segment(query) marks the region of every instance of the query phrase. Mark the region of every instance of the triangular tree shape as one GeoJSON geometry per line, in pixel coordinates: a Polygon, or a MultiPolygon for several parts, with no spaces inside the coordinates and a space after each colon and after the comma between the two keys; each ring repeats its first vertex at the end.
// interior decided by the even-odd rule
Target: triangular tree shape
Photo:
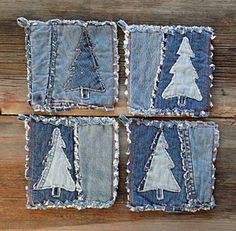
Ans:
{"type": "Polygon", "coordinates": [[[191,98],[200,101],[202,100],[202,96],[198,87],[195,81],[195,80],[199,78],[197,73],[190,59],[195,57],[195,54],[191,48],[189,40],[187,37],[184,37],[177,52],[177,54],[180,56],[172,67],[170,71],[171,74],[173,74],[172,80],[162,93],[162,97],[165,99],[173,98],[174,97],[178,97],[178,105],[181,106],[185,106],[186,104],[186,98],[191,98]]]}
{"type": "Polygon", "coordinates": [[[38,182],[34,185],[34,189],[37,190],[47,189],[52,188],[52,196],[55,197],[60,197],[61,189],[62,188],[68,191],[75,191],[75,183],[71,176],[70,172],[68,171],[72,169],[72,167],[64,152],[63,148],[66,148],[65,142],[62,138],[61,133],[59,128],[55,128],[53,131],[52,136],[52,147],[49,151],[45,158],[44,163],[45,166],[41,174],[41,176],[38,182]]]}
{"type": "Polygon", "coordinates": [[[174,163],[173,162],[166,149],[168,149],[168,144],[164,136],[163,130],[155,137],[153,143],[154,145],[157,141],[157,143],[150,157],[145,166],[145,171],[147,171],[146,175],[145,176],[142,180],[138,188],[139,193],[140,192],[144,192],[152,190],[156,190],[156,196],[157,200],[161,200],[164,199],[164,195],[163,191],[165,190],[167,191],[178,192],[182,191],[171,170],[171,169],[175,167],[174,163]],[[156,139],[158,139],[158,141],[155,140],[156,139]]]}
{"type": "Polygon", "coordinates": [[[97,62],[96,58],[93,52],[93,46],[89,36],[88,31],[84,28],[82,28],[82,32],[80,38],[75,57],[70,67],[70,75],[65,85],[65,91],[72,91],[81,90],[81,98],[85,99],[89,99],[90,95],[90,91],[99,92],[105,92],[105,86],[101,79],[100,75],[98,71],[99,66],[97,62]]]}

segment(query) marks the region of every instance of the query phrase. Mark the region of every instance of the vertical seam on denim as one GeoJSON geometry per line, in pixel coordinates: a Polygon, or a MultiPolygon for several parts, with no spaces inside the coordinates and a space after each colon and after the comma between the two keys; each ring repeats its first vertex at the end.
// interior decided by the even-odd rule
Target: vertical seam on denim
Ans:
{"type": "Polygon", "coordinates": [[[114,177],[113,173],[114,173],[113,159],[114,157],[114,128],[112,125],[112,159],[111,164],[112,168],[111,181],[111,194],[113,198],[113,191],[114,187],[113,183],[114,177]]]}
{"type": "Polygon", "coordinates": [[[26,52],[27,66],[27,72],[28,90],[28,103],[31,107],[32,103],[32,62],[31,45],[31,38],[30,40],[31,32],[31,27],[30,25],[25,28],[25,48],[26,52]]]}
{"type": "Polygon", "coordinates": [[[29,188],[30,192],[30,206],[34,205],[33,204],[33,198],[32,200],[33,194],[32,196],[33,190],[33,178],[32,180],[33,176],[33,162],[32,157],[33,159],[32,152],[32,123],[30,120],[29,124],[30,134],[29,140],[30,138],[30,190],[29,188]]]}
{"type": "Polygon", "coordinates": [[[52,96],[54,84],[55,75],[56,71],[56,60],[57,56],[58,40],[58,36],[57,27],[56,29],[57,24],[53,22],[50,24],[51,30],[51,42],[50,40],[51,46],[50,54],[49,69],[48,80],[46,96],[45,100],[46,102],[46,107],[50,107],[52,103],[52,96]]]}
{"type": "Polygon", "coordinates": [[[151,96],[150,104],[150,108],[153,109],[155,108],[155,104],[156,96],[158,89],[159,82],[160,80],[161,72],[163,67],[165,55],[166,46],[167,40],[167,36],[163,31],[162,33],[162,40],[160,50],[160,62],[158,67],[157,68],[156,75],[154,79],[153,90],[151,96]]]}
{"type": "Polygon", "coordinates": [[[83,198],[84,194],[83,196],[82,181],[82,177],[80,171],[80,149],[79,132],[79,128],[78,124],[74,124],[76,125],[73,127],[74,145],[74,164],[76,180],[76,190],[78,193],[78,200],[84,199],[83,198]],[[80,185],[80,189],[79,187],[80,185]]]}
{"type": "Polygon", "coordinates": [[[129,48],[130,52],[129,53],[129,72],[128,77],[127,75],[129,85],[127,94],[128,98],[129,104],[130,105],[132,101],[131,98],[132,97],[131,94],[131,85],[132,81],[131,76],[131,67],[132,69],[131,65],[131,61],[132,49],[132,34],[133,33],[129,32],[129,42],[130,40],[129,48]]]}
{"type": "Polygon", "coordinates": [[[181,143],[181,149],[182,167],[184,171],[184,175],[183,175],[185,183],[186,191],[187,196],[188,204],[187,206],[191,208],[194,204],[194,195],[196,195],[193,178],[193,168],[191,160],[191,152],[190,148],[189,139],[188,125],[184,124],[179,124],[178,128],[178,132],[181,143]]]}
{"type": "Polygon", "coordinates": [[[114,44],[113,31],[112,27],[110,24],[111,33],[112,47],[112,104],[116,103],[115,102],[114,97],[114,77],[115,79],[114,72],[114,44]]]}
{"type": "Polygon", "coordinates": [[[130,161],[130,202],[132,205],[133,201],[133,195],[132,190],[133,186],[132,188],[133,174],[133,166],[134,150],[134,126],[136,125],[132,124],[131,127],[132,127],[131,130],[131,134],[132,148],[132,152],[130,158],[131,156],[130,161]]]}

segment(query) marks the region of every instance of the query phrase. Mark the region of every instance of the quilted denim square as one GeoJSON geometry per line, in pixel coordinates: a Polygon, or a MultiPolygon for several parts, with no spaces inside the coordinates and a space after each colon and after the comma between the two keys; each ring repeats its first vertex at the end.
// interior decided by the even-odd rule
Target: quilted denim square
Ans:
{"type": "Polygon", "coordinates": [[[127,154],[130,154],[127,170],[128,174],[127,180],[128,200],[128,207],[133,211],[160,210],[171,212],[181,212],[185,211],[194,212],[201,209],[206,210],[213,208],[215,204],[213,193],[215,178],[215,171],[214,162],[216,158],[219,136],[218,126],[213,122],[164,121],[153,121],[137,119],[126,120],[126,126],[128,134],[129,149],[127,154]]]}
{"type": "Polygon", "coordinates": [[[102,117],[87,118],[79,117],[47,117],[34,115],[26,116],[20,115],[19,119],[24,120],[26,129],[26,162],[27,196],[27,208],[35,209],[52,208],[66,208],[73,207],[78,209],[89,208],[106,208],[112,206],[117,195],[118,179],[119,146],[118,143],[118,124],[115,119],[102,117]]]}
{"type": "Polygon", "coordinates": [[[118,100],[118,61],[119,57],[118,52],[117,28],[116,23],[109,21],[99,22],[95,21],[65,20],[54,19],[45,22],[25,19],[21,17],[17,20],[19,25],[23,27],[26,35],[25,40],[27,63],[29,97],[28,101],[35,111],[61,111],[68,110],[74,107],[81,108],[89,108],[110,110],[114,110],[114,105],[118,100]]]}
{"type": "Polygon", "coordinates": [[[213,54],[213,46],[211,42],[214,37],[213,29],[209,27],[201,27],[169,26],[127,25],[124,21],[120,20],[118,24],[123,30],[125,34],[124,46],[125,54],[125,70],[127,78],[126,82],[127,88],[126,94],[128,98],[129,111],[133,114],[143,114],[147,116],[153,115],[192,116],[197,117],[204,116],[208,116],[209,111],[212,106],[210,90],[212,86],[213,74],[214,66],[212,62],[213,54]]]}

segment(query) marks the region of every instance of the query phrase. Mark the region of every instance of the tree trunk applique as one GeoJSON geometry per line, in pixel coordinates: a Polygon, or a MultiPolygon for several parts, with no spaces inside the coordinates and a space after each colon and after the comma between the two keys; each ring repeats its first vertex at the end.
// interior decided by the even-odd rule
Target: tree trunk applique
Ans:
{"type": "Polygon", "coordinates": [[[90,99],[90,91],[103,93],[106,89],[98,71],[99,67],[97,60],[93,52],[93,45],[90,39],[88,32],[86,28],[82,28],[82,32],[80,38],[79,43],[76,50],[76,54],[74,59],[70,67],[70,73],[69,77],[66,82],[65,87],[65,91],[76,91],[80,90],[82,99],[90,99]]]}
{"type": "MultiPolygon", "coordinates": [[[[163,131],[159,132],[152,143],[155,144],[157,138],[158,139],[157,143],[145,166],[145,171],[147,171],[145,176],[139,185],[138,190],[140,192],[145,192],[153,190],[157,191],[156,192],[156,200],[164,200],[164,190],[174,192],[180,192],[181,189],[172,172],[171,169],[173,169],[175,166],[173,162],[166,149],[168,149],[168,144],[165,138],[163,131]]],[[[152,145],[151,149],[154,146],[152,145]]]]}
{"type": "Polygon", "coordinates": [[[68,171],[72,169],[72,167],[64,152],[63,148],[66,148],[65,142],[62,138],[61,133],[59,128],[55,128],[52,133],[52,147],[47,154],[43,163],[45,166],[41,174],[41,176],[39,180],[34,186],[34,190],[52,189],[52,193],[51,193],[53,197],[60,197],[61,192],[61,188],[71,192],[75,191],[75,183],[71,176],[70,172],[68,171]]]}
{"type": "Polygon", "coordinates": [[[200,101],[202,100],[202,96],[200,91],[195,81],[195,80],[199,78],[199,77],[191,61],[191,58],[195,58],[195,55],[192,50],[190,44],[188,37],[184,37],[181,43],[177,53],[180,56],[170,70],[170,73],[173,74],[172,80],[162,93],[162,97],[165,99],[173,98],[174,97],[178,97],[178,102],[176,103],[180,106],[185,106],[186,104],[186,98],[191,98],[200,101]]]}

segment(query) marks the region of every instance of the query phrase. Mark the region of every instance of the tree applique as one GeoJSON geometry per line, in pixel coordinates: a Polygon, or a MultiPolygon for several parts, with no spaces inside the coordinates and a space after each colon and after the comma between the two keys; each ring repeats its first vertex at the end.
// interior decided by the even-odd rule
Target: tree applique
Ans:
{"type": "Polygon", "coordinates": [[[89,99],[91,91],[103,93],[106,89],[104,84],[101,79],[100,75],[98,71],[99,67],[95,56],[93,52],[93,46],[91,41],[87,29],[83,28],[77,48],[75,57],[70,67],[70,75],[65,85],[65,91],[76,91],[80,90],[82,99],[89,99]]]}
{"type": "Polygon", "coordinates": [[[75,183],[71,176],[70,172],[68,171],[72,169],[72,167],[64,152],[63,148],[66,148],[65,142],[62,138],[61,133],[59,128],[55,128],[52,133],[52,147],[47,154],[43,163],[45,166],[41,174],[41,176],[38,182],[34,185],[34,189],[36,190],[40,190],[52,188],[52,193],[51,193],[53,197],[60,197],[61,191],[62,188],[66,190],[71,192],[75,191],[75,183]]]}
{"type": "Polygon", "coordinates": [[[178,97],[178,105],[181,106],[185,106],[186,104],[186,98],[191,98],[200,101],[202,100],[202,96],[198,87],[195,81],[195,80],[199,78],[197,73],[191,61],[191,58],[195,58],[195,55],[192,50],[189,41],[188,37],[184,37],[181,43],[177,53],[180,56],[170,70],[170,73],[173,74],[172,80],[162,93],[162,97],[165,99],[173,98],[174,97],[178,97]]]}
{"type": "Polygon", "coordinates": [[[178,192],[182,191],[176,180],[171,170],[171,169],[175,167],[174,163],[173,162],[166,149],[168,149],[168,144],[164,136],[164,134],[162,130],[161,132],[157,134],[155,138],[151,147],[153,149],[154,144],[155,144],[157,139],[158,139],[157,143],[145,166],[144,170],[148,172],[146,174],[145,176],[141,182],[138,188],[139,193],[140,192],[144,192],[152,190],[156,190],[156,196],[157,200],[161,200],[164,199],[164,195],[163,190],[174,192],[178,192]]]}

